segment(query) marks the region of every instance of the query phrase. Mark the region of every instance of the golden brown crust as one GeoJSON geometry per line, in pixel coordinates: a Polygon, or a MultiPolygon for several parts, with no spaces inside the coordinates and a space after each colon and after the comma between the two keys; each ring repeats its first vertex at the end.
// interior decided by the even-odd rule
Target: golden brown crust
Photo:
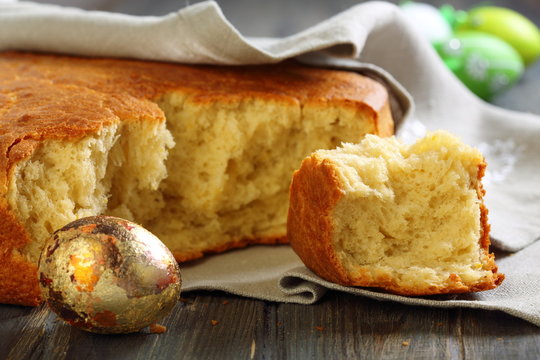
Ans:
{"type": "Polygon", "coordinates": [[[498,268],[496,264],[494,255],[489,253],[490,241],[490,225],[488,222],[488,210],[485,206],[484,200],[485,192],[481,179],[484,177],[487,164],[484,159],[484,161],[478,165],[477,180],[477,194],[480,201],[480,209],[481,237],[479,240],[481,250],[486,258],[486,264],[484,264],[484,269],[493,271],[494,277],[493,281],[482,284],[476,289],[473,291],[479,291],[492,289],[501,284],[505,277],[504,274],[498,273],[498,268]]]}
{"type": "Polygon", "coordinates": [[[0,212],[0,218],[2,219],[0,235],[0,300],[4,303],[27,305],[38,305],[41,301],[39,288],[37,282],[37,266],[29,262],[24,258],[18,254],[17,249],[19,249],[30,240],[25,230],[16,220],[11,213],[4,212],[0,212]]]}
{"type": "MultiPolygon", "coordinates": [[[[342,105],[373,113],[374,127],[384,135],[391,135],[393,128],[386,91],[383,86],[372,80],[353,73],[311,68],[292,63],[263,66],[226,67],[212,66],[187,66],[176,64],[110,59],[91,59],[63,56],[7,52],[0,54],[0,217],[0,303],[35,305],[40,302],[35,265],[16,255],[31,239],[13,215],[6,200],[8,185],[15,165],[32,154],[42,141],[49,139],[75,140],[96,132],[104,126],[120,121],[164,121],[163,113],[154,102],[167,92],[176,91],[188,94],[192,102],[205,103],[218,101],[225,103],[248,97],[286,102],[318,104],[324,105],[330,102],[338,102],[342,105]]],[[[219,252],[256,243],[273,243],[285,241],[270,237],[266,239],[243,239],[204,252],[219,252]]],[[[203,256],[199,252],[175,254],[181,262],[203,256]]]]}
{"type": "Polygon", "coordinates": [[[288,216],[287,235],[292,247],[307,267],[326,280],[346,286],[375,287],[393,293],[410,296],[473,292],[492,289],[499,285],[504,279],[504,275],[499,273],[494,260],[494,255],[489,253],[489,233],[490,227],[487,221],[487,210],[483,202],[484,191],[481,182],[486,165],[485,161],[479,164],[477,192],[480,203],[480,212],[481,236],[479,240],[480,249],[485,256],[482,269],[492,271],[493,277],[487,278],[473,285],[466,285],[457,274],[450,274],[444,286],[432,286],[421,288],[404,287],[400,284],[386,272],[376,273],[365,267],[359,267],[354,273],[346,271],[339,261],[333,245],[333,227],[332,212],[343,195],[341,184],[336,175],[334,166],[331,161],[319,158],[315,153],[304,160],[299,170],[295,172],[290,190],[290,206],[288,216]]]}
{"type": "Polygon", "coordinates": [[[339,200],[343,195],[333,166],[326,160],[322,160],[314,154],[303,161],[299,170],[294,173],[290,189],[290,204],[287,223],[287,237],[293,249],[299,256],[306,266],[322,277],[333,282],[343,284],[350,284],[350,280],[345,270],[337,258],[332,242],[333,224],[331,213],[339,200]]]}
{"type": "Polygon", "coordinates": [[[203,251],[173,251],[173,254],[176,260],[181,263],[201,258],[207,254],[215,254],[224,252],[229,250],[241,248],[251,245],[271,245],[284,244],[288,243],[286,236],[278,235],[274,236],[270,236],[258,238],[245,238],[234,241],[218,246],[212,248],[208,248],[203,251]]]}
{"type": "Polygon", "coordinates": [[[389,137],[394,135],[394,122],[391,114],[391,110],[389,102],[382,107],[380,111],[374,113],[376,120],[376,130],[377,128],[376,134],[382,137],[389,137]]]}

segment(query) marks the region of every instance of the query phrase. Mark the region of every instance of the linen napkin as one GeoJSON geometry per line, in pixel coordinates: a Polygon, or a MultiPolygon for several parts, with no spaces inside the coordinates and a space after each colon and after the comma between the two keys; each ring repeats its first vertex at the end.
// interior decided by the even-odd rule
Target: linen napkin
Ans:
{"type": "Polygon", "coordinates": [[[496,289],[477,293],[452,295],[442,295],[423,297],[405,297],[357,287],[347,287],[335,284],[322,279],[306,268],[289,246],[257,246],[208,257],[182,266],[183,291],[200,290],[222,290],[233,294],[272,301],[308,304],[316,302],[330,289],[384,301],[394,301],[405,304],[446,308],[461,307],[490,310],[499,310],[523,319],[540,327],[540,268],[538,261],[540,254],[540,241],[512,255],[497,260],[497,264],[506,277],[503,283],[496,289]]]}
{"type": "Polygon", "coordinates": [[[540,325],[540,256],[540,218],[540,141],[540,118],[536,115],[508,111],[487,104],[475,97],[449,72],[428,43],[407,21],[396,6],[385,2],[372,2],[361,4],[301,32],[285,38],[245,38],[226,20],[217,4],[211,1],[193,5],[163,17],[141,17],[22,2],[0,3],[0,50],[12,49],[53,52],[90,56],[122,57],[190,63],[239,64],[271,63],[297,56],[301,61],[356,70],[378,78],[387,85],[393,96],[393,113],[399,121],[397,135],[409,141],[429,130],[446,129],[460,136],[465,142],[479,147],[487,157],[488,167],[485,184],[494,246],[518,253],[498,261],[502,272],[508,276],[499,289],[479,294],[432,298],[408,298],[356,288],[347,288],[326,282],[307,270],[288,246],[269,247],[259,246],[210,257],[184,266],[184,290],[218,289],[245,296],[276,301],[310,303],[316,301],[329,288],[379,299],[421,305],[445,307],[459,306],[501,310],[540,325]]]}

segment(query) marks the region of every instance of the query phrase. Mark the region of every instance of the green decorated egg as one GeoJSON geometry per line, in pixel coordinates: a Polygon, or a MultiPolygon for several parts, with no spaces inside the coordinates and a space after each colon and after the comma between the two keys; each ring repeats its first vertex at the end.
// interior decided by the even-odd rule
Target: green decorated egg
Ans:
{"type": "Polygon", "coordinates": [[[483,6],[472,9],[468,12],[468,16],[462,23],[457,26],[457,31],[472,30],[491,34],[502,39],[512,46],[522,57],[526,65],[531,63],[540,56],[540,31],[536,25],[522,15],[512,10],[506,8],[491,6],[483,6]]]}
{"type": "Polygon", "coordinates": [[[517,81],[523,73],[524,67],[523,61],[515,49],[499,38],[493,35],[472,31],[462,31],[457,33],[450,39],[436,46],[437,51],[445,63],[468,88],[480,97],[487,100],[509,87],[517,81]]]}

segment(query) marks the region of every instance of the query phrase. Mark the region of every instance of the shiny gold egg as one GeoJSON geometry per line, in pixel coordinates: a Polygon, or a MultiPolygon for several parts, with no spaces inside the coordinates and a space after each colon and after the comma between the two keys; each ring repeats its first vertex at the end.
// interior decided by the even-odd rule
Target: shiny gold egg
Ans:
{"type": "Polygon", "coordinates": [[[95,216],[80,219],[70,223],[53,233],[42,251],[39,263],[39,280],[42,293],[51,309],[61,318],[68,323],[83,330],[99,333],[128,333],[138,331],[154,323],[169,313],[178,301],[180,295],[181,279],[178,265],[168,248],[154,235],[139,225],[123,219],[105,216],[95,216]]]}

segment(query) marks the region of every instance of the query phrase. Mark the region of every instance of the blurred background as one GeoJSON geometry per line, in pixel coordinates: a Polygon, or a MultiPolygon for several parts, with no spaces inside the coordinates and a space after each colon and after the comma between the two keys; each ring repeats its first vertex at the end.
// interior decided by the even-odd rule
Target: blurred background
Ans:
{"type": "MultiPolygon", "coordinates": [[[[268,37],[284,37],[301,31],[353,6],[366,1],[350,0],[216,0],[228,20],[245,36],[268,37]]],[[[136,15],[163,15],[202,1],[193,0],[44,0],[35,1],[76,7],[92,10],[101,10],[136,15]]],[[[524,96],[538,91],[540,79],[540,61],[536,61],[526,67],[523,75],[516,85],[490,99],[492,103],[510,109],[540,114],[540,102],[530,102],[531,96],[524,96]]],[[[480,5],[500,6],[515,10],[523,15],[540,27],[540,0],[497,0],[489,1],[467,0],[449,1],[435,0],[419,1],[438,7],[448,4],[459,10],[467,10],[480,5]]],[[[399,4],[404,1],[390,0],[391,3],[399,4]]]]}
{"type": "MultiPolygon", "coordinates": [[[[261,36],[280,37],[290,35],[306,28],[364,1],[352,0],[217,0],[226,17],[233,23],[242,34],[249,36],[261,36]]],[[[202,1],[192,0],[70,0],[38,0],[37,2],[51,3],[88,9],[95,9],[137,15],[163,15],[202,1]]],[[[450,4],[457,9],[467,10],[476,5],[486,4],[511,8],[525,15],[539,26],[540,24],[540,0],[509,0],[479,1],[463,0],[453,1],[431,0],[422,2],[439,7],[445,4],[450,4]]],[[[398,0],[390,0],[389,2],[397,4],[403,2],[398,0]]]]}

